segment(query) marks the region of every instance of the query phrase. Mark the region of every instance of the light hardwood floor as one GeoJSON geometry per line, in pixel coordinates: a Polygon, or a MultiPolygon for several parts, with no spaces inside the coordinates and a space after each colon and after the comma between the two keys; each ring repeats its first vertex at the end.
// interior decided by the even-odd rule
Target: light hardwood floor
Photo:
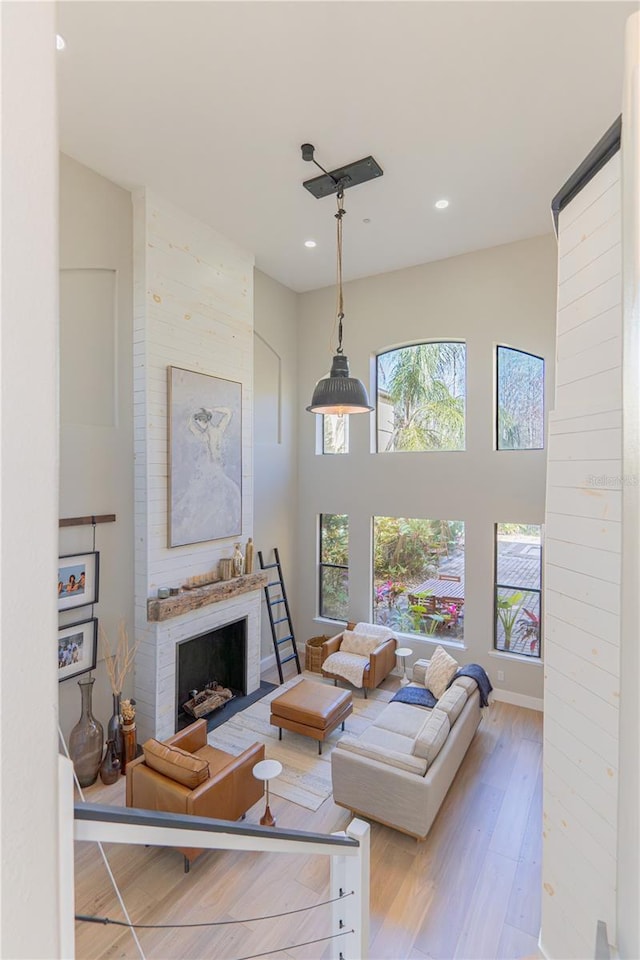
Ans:
{"type": "MultiPolygon", "coordinates": [[[[372,822],[371,839],[371,958],[447,960],[536,956],[540,916],[542,714],[497,702],[484,713],[482,723],[426,841],[422,843],[372,822]]],[[[306,906],[328,898],[329,859],[325,857],[210,852],[200,857],[185,876],[180,853],[168,849],[107,845],[106,853],[132,919],[139,923],[178,923],[245,919],[306,906]]],[[[143,930],[137,932],[148,960],[164,958],[244,958],[272,949],[271,957],[310,960],[328,956],[327,944],[288,950],[278,948],[327,935],[330,906],[282,919],[210,928],[143,930]]],[[[76,849],[76,912],[123,919],[96,844],[77,844],[76,849]]],[[[121,927],[76,923],[76,955],[80,958],[133,958],[139,956],[130,933],[121,927]]],[[[314,813],[274,796],[270,805],[281,826],[329,833],[344,828],[350,817],[329,799],[314,813]]],[[[124,778],[110,788],[97,784],[86,791],[86,800],[124,804],[124,778]]],[[[258,822],[263,808],[262,802],[247,813],[248,822],[258,822]]]]}

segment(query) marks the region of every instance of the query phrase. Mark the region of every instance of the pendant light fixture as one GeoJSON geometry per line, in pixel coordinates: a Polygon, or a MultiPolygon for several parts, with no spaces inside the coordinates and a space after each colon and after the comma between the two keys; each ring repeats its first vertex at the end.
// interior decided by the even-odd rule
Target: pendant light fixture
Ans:
{"type": "Polygon", "coordinates": [[[342,270],[343,228],[343,219],[346,212],[343,205],[344,189],[340,186],[337,193],[337,211],[335,215],[337,224],[337,297],[336,316],[338,324],[338,345],[329,376],[319,381],[316,385],[310,405],[306,407],[307,411],[317,414],[330,415],[340,415],[372,412],[373,408],[370,404],[364,384],[359,379],[350,377],[348,359],[344,354],[342,345],[344,312],[342,270]]]}
{"type": "Polygon", "coordinates": [[[370,404],[364,384],[356,378],[350,377],[348,360],[342,348],[344,314],[342,268],[344,202],[344,190],[348,187],[361,184],[383,175],[383,171],[372,155],[328,172],[314,157],[314,145],[307,143],[301,146],[302,157],[305,161],[313,162],[324,174],[306,181],[302,184],[314,197],[320,199],[333,193],[337,195],[337,211],[335,215],[337,224],[337,296],[336,317],[338,325],[338,345],[329,376],[322,379],[316,384],[311,403],[306,409],[310,412],[325,415],[340,415],[371,412],[373,408],[370,404]]]}

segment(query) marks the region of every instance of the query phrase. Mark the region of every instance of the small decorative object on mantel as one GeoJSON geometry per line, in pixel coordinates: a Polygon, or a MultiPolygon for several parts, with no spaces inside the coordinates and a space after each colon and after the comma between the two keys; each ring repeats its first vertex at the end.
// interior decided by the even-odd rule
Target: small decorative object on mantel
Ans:
{"type": "Polygon", "coordinates": [[[234,548],[233,559],[233,575],[237,577],[242,575],[244,570],[244,558],[240,548],[240,544],[236,543],[234,548]]]}
{"type": "Polygon", "coordinates": [[[214,681],[209,681],[202,692],[190,691],[192,698],[183,704],[184,711],[196,719],[200,719],[217,709],[223,706],[235,696],[230,689],[226,688],[214,681]]]}
{"type": "Polygon", "coordinates": [[[122,691],[126,677],[133,665],[139,641],[131,644],[124,622],[118,624],[118,641],[114,652],[102,627],[100,629],[100,638],[105,658],[105,664],[112,691],[113,701],[113,713],[108,724],[108,739],[114,739],[116,750],[121,762],[121,767],[124,772],[124,747],[122,727],[122,706],[121,701],[122,691]]]}
{"type": "Polygon", "coordinates": [[[234,562],[233,558],[222,558],[219,562],[219,566],[221,578],[223,581],[227,581],[233,578],[234,562]]]}
{"type": "Polygon", "coordinates": [[[69,752],[80,787],[86,787],[94,783],[97,778],[102,756],[104,730],[101,723],[94,718],[92,711],[92,692],[95,679],[89,675],[81,678],[78,682],[81,693],[81,716],[78,722],[71,731],[69,739],[69,752]]]}
{"type": "Polygon", "coordinates": [[[245,552],[244,573],[249,574],[253,572],[254,552],[254,546],[252,538],[249,536],[245,552]]]}

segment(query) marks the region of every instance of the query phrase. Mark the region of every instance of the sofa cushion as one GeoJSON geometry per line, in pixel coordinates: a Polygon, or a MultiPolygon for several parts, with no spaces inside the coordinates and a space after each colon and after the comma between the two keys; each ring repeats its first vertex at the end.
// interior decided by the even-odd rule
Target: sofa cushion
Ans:
{"type": "Polygon", "coordinates": [[[478,687],[476,680],[471,677],[463,676],[455,678],[451,686],[460,686],[467,692],[467,696],[470,696],[478,687]]]}
{"type": "Polygon", "coordinates": [[[463,686],[454,684],[449,687],[438,701],[436,707],[446,713],[449,719],[451,727],[453,726],[463,709],[468,697],[467,692],[463,686]]]}
{"type": "Polygon", "coordinates": [[[382,641],[380,637],[359,633],[344,629],[340,646],[340,652],[354,654],[359,656],[368,657],[379,646],[382,641]]]}
{"type": "Polygon", "coordinates": [[[391,731],[406,737],[415,738],[428,714],[426,709],[398,702],[391,702],[384,709],[381,714],[374,722],[373,726],[391,731]]]}
{"type": "Polygon", "coordinates": [[[370,746],[379,746],[385,749],[389,749],[401,753],[412,755],[414,742],[415,738],[402,735],[389,730],[372,725],[360,735],[359,741],[370,746]]]}
{"type": "Polygon", "coordinates": [[[425,677],[429,664],[429,660],[420,658],[413,663],[413,670],[412,674],[414,682],[425,686],[425,677]]]}
{"type": "Polygon", "coordinates": [[[431,691],[438,700],[445,691],[450,681],[456,672],[459,665],[456,660],[452,657],[440,646],[438,646],[432,656],[425,674],[425,687],[431,691]]]}
{"type": "Polygon", "coordinates": [[[415,740],[412,754],[427,761],[427,766],[431,765],[436,758],[446,740],[450,730],[450,723],[447,714],[435,707],[431,712],[415,740]]]}
{"type": "Polygon", "coordinates": [[[149,739],[143,745],[145,765],[193,790],[209,777],[209,763],[203,758],[195,756],[180,748],[168,745],[154,739],[149,739]]]}
{"type": "Polygon", "coordinates": [[[336,749],[341,749],[397,768],[421,776],[425,774],[428,765],[424,759],[408,754],[401,753],[378,746],[365,744],[360,740],[347,735],[339,740],[336,749]]]}

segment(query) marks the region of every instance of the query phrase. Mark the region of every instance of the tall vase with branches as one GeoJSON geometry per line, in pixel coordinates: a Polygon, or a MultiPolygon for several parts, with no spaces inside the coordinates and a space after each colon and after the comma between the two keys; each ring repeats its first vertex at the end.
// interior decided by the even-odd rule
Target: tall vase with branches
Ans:
{"type": "Polygon", "coordinates": [[[125,760],[122,724],[121,698],[124,685],[127,676],[134,663],[138,642],[132,644],[126,629],[125,624],[121,621],[118,626],[118,639],[114,649],[102,627],[100,627],[100,638],[105,660],[106,669],[112,691],[113,701],[113,713],[109,721],[107,731],[107,739],[114,741],[116,753],[121,760],[122,769],[125,760]]]}

